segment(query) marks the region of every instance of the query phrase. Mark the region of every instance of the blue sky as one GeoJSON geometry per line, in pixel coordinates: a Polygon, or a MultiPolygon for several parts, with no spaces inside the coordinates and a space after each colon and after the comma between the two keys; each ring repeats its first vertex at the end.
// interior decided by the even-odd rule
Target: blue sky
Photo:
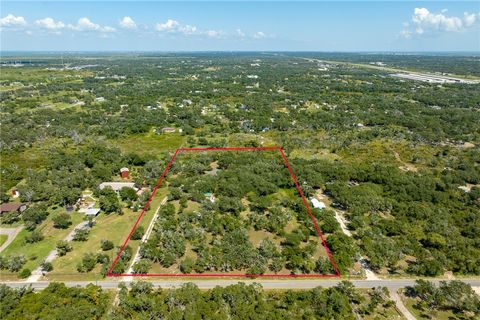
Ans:
{"type": "Polygon", "coordinates": [[[480,2],[400,1],[321,1],[313,2],[265,1],[261,2],[233,1],[211,2],[196,1],[192,2],[128,1],[115,2],[73,1],[2,1],[0,13],[1,50],[80,51],[120,50],[125,51],[175,51],[238,50],[246,51],[277,50],[293,51],[300,50],[323,51],[480,51],[480,2]]]}

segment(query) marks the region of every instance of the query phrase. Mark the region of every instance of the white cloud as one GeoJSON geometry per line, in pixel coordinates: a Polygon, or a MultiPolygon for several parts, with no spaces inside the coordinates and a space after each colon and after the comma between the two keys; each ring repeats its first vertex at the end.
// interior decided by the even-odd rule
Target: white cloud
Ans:
{"type": "Polygon", "coordinates": [[[246,36],[246,34],[240,29],[236,29],[236,33],[239,37],[243,37],[242,38],[246,36]]]}
{"type": "Polygon", "coordinates": [[[47,29],[53,31],[57,31],[62,29],[66,27],[66,25],[61,21],[56,21],[53,19],[49,17],[46,18],[38,20],[35,21],[35,24],[42,28],[47,29]]]}
{"type": "Polygon", "coordinates": [[[203,36],[215,38],[219,38],[224,36],[225,32],[218,30],[201,30],[195,26],[187,24],[183,24],[177,21],[169,18],[166,22],[162,23],[156,23],[155,30],[162,33],[176,34],[180,35],[193,36],[203,36]]]}
{"type": "Polygon", "coordinates": [[[137,29],[137,26],[135,22],[131,17],[127,16],[125,16],[119,23],[120,27],[126,29],[137,29]]]}
{"type": "Polygon", "coordinates": [[[109,26],[105,26],[101,28],[101,31],[107,33],[112,33],[118,31],[114,28],[109,26]]]}
{"type": "Polygon", "coordinates": [[[465,12],[463,19],[455,16],[446,16],[444,13],[448,12],[445,8],[439,13],[433,13],[425,8],[415,8],[410,23],[404,24],[404,28],[399,35],[409,39],[413,35],[417,35],[430,34],[442,32],[459,32],[465,30],[465,29],[474,25],[478,15],[465,12]]]}
{"type": "Polygon", "coordinates": [[[267,37],[267,36],[264,32],[260,31],[259,31],[253,34],[253,36],[254,39],[262,39],[267,37]]]}
{"type": "Polygon", "coordinates": [[[480,13],[477,15],[475,14],[474,13],[470,14],[467,12],[464,13],[464,18],[465,26],[468,27],[469,27],[475,24],[477,17],[478,16],[480,19],[480,13]]]}
{"type": "Polygon", "coordinates": [[[169,19],[164,23],[157,23],[156,28],[157,31],[162,32],[176,32],[178,29],[180,25],[178,21],[170,19],[169,19]]]}
{"type": "Polygon", "coordinates": [[[78,21],[76,25],[68,25],[69,28],[73,30],[80,31],[95,31],[109,33],[115,32],[117,30],[114,28],[109,26],[105,26],[103,27],[93,22],[88,18],[87,17],[83,17],[78,20],[78,21]]]}
{"type": "Polygon", "coordinates": [[[205,35],[212,38],[220,38],[224,36],[226,34],[222,31],[216,30],[208,30],[204,32],[205,35]]]}
{"type": "Polygon", "coordinates": [[[15,16],[11,14],[8,14],[8,15],[2,18],[0,18],[0,27],[19,27],[26,26],[27,24],[26,20],[21,16],[15,16]]]}
{"type": "Polygon", "coordinates": [[[86,17],[83,17],[78,20],[77,27],[80,31],[89,30],[99,30],[100,28],[101,27],[97,24],[93,23],[90,19],[86,17]]]}

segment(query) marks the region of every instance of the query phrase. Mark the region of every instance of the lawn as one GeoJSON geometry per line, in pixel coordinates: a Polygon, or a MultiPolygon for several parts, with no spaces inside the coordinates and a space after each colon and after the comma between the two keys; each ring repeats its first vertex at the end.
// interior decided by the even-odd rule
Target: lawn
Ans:
{"type": "MultiPolygon", "coordinates": [[[[131,230],[141,211],[135,212],[125,209],[123,215],[113,214],[106,215],[102,213],[97,217],[95,226],[92,229],[86,242],[78,242],[72,241],[73,250],[62,257],[57,257],[53,262],[54,270],[46,276],[51,280],[99,280],[104,278],[100,275],[101,265],[97,264],[96,268],[88,273],[79,273],[77,270],[77,265],[81,260],[85,253],[95,253],[100,252],[108,254],[112,262],[115,258],[117,250],[113,249],[105,252],[101,250],[100,244],[102,239],[107,239],[113,242],[116,247],[123,244],[131,230]]],[[[152,201],[150,210],[146,212],[139,224],[146,230],[153,216],[161,201],[166,195],[166,189],[159,189],[152,201]]],[[[134,255],[139,245],[140,240],[130,240],[128,244],[133,250],[134,255]]]]}
{"type": "Polygon", "coordinates": [[[463,318],[456,317],[454,313],[450,311],[441,311],[433,310],[423,311],[418,309],[415,305],[417,301],[411,298],[407,298],[403,296],[402,298],[407,309],[418,319],[425,319],[448,320],[461,319],[463,318]]]}
{"type": "Polygon", "coordinates": [[[2,235],[4,234],[0,235],[0,246],[1,246],[7,241],[8,237],[7,235],[2,235]]]}
{"type": "MultiPolygon", "coordinates": [[[[66,237],[73,229],[73,227],[83,220],[83,214],[77,213],[72,213],[72,225],[67,229],[57,229],[53,227],[52,217],[63,210],[63,208],[59,208],[52,211],[46,220],[42,224],[37,227],[37,230],[41,231],[44,236],[44,239],[38,242],[30,244],[25,244],[25,238],[30,232],[29,230],[23,229],[9,246],[2,252],[1,256],[16,255],[24,255],[27,261],[24,267],[32,270],[36,269],[41,262],[48,254],[51,250],[55,249],[57,241],[58,241],[66,237]]],[[[3,277],[3,269],[0,273],[3,277]]],[[[12,273],[6,272],[7,275],[12,273]]]]}

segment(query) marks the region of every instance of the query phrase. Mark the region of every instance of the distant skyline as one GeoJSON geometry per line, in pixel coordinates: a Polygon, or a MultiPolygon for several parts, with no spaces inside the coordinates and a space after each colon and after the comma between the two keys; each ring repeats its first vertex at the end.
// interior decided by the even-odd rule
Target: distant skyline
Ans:
{"type": "Polygon", "coordinates": [[[0,6],[0,50],[5,51],[413,51],[480,51],[480,2],[396,1],[364,1],[308,2],[266,1],[260,2],[236,1],[210,2],[153,2],[109,1],[105,2],[45,1],[1,1],[0,6]]]}

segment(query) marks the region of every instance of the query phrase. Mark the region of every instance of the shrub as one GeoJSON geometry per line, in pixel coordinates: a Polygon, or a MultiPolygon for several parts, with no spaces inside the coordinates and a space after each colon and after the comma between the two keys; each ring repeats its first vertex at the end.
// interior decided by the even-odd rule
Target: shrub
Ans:
{"type": "Polygon", "coordinates": [[[101,241],[101,247],[103,251],[108,251],[114,248],[114,246],[113,242],[105,239],[104,239],[102,240],[101,241]]]}
{"type": "Polygon", "coordinates": [[[31,274],[31,270],[27,268],[24,269],[23,268],[21,272],[20,272],[18,276],[23,279],[28,278],[31,274]]]}
{"type": "Polygon", "coordinates": [[[133,233],[132,234],[131,239],[134,240],[138,240],[142,239],[142,238],[144,234],[144,228],[141,226],[137,226],[137,227],[133,233]]]}
{"type": "Polygon", "coordinates": [[[88,236],[90,232],[90,228],[86,227],[79,229],[76,230],[72,240],[77,241],[86,241],[88,240],[88,236]]]}
{"type": "Polygon", "coordinates": [[[40,231],[34,230],[25,237],[25,242],[28,243],[33,243],[38,242],[44,239],[44,237],[40,231]]]}
{"type": "Polygon", "coordinates": [[[187,274],[191,273],[193,268],[195,264],[195,261],[191,258],[186,258],[186,259],[182,261],[180,265],[180,269],[182,273],[187,274]]]}
{"type": "Polygon", "coordinates": [[[43,272],[49,272],[53,270],[53,266],[51,262],[50,262],[45,261],[40,265],[43,272]]]}
{"type": "Polygon", "coordinates": [[[85,253],[83,257],[81,262],[77,265],[77,271],[83,273],[91,271],[95,266],[97,262],[97,257],[95,254],[91,253],[85,253]]]}
{"type": "Polygon", "coordinates": [[[56,245],[57,252],[59,256],[63,256],[67,254],[65,253],[72,251],[73,249],[73,248],[69,242],[64,240],[62,240],[57,242],[57,247],[56,245]]]}
{"type": "Polygon", "coordinates": [[[147,260],[142,259],[134,264],[133,267],[133,273],[138,274],[147,274],[150,268],[150,262],[147,260]]]}

